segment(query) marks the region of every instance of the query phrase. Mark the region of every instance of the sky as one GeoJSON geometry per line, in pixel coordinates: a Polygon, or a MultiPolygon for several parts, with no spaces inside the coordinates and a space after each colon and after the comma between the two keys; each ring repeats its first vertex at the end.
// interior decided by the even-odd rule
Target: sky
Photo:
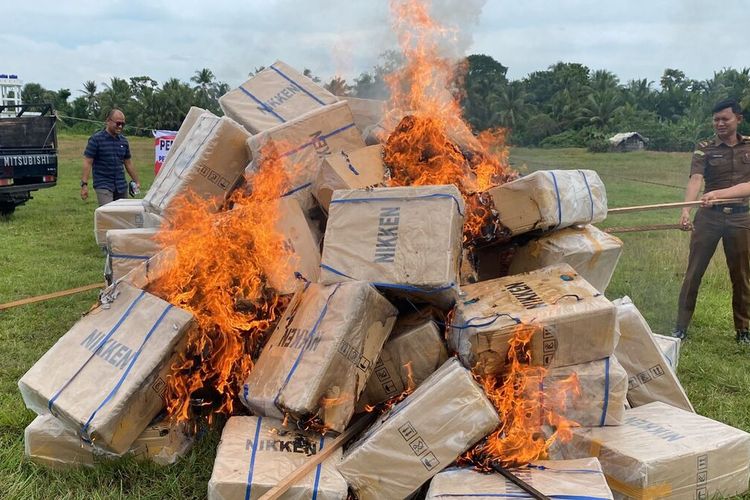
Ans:
{"type": "MultiPolygon", "coordinates": [[[[69,88],[76,98],[85,81],[92,80],[101,85],[114,77],[149,76],[161,83],[172,76],[187,82],[200,68],[210,68],[218,79],[236,88],[254,69],[281,60],[302,71],[305,67],[326,81],[336,74],[350,81],[377,64],[380,53],[398,47],[391,25],[388,0],[227,0],[91,1],[29,0],[4,7],[0,44],[0,73],[15,74],[26,83],[36,82],[49,89],[69,88]]],[[[508,78],[516,80],[560,61],[581,63],[593,70],[606,69],[615,73],[622,83],[642,77],[657,83],[665,68],[681,69],[690,79],[705,80],[724,67],[750,67],[750,47],[743,27],[750,12],[747,0],[725,0],[721,3],[695,0],[634,0],[613,2],[608,0],[432,0],[434,18],[457,30],[458,35],[453,54],[487,54],[508,67],[508,78]]]]}

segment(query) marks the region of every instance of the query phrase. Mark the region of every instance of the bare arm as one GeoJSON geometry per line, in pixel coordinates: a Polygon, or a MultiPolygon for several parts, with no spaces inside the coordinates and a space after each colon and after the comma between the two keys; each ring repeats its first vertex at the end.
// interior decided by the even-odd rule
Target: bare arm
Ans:
{"type": "Polygon", "coordinates": [[[131,179],[135,181],[140,190],[140,182],[135,168],[132,163],[132,158],[127,159],[123,160],[124,165],[126,170],[131,178],[131,179]]]}
{"type": "Polygon", "coordinates": [[[704,205],[711,205],[713,200],[731,198],[741,198],[750,197],[750,182],[744,182],[728,188],[711,191],[702,195],[701,200],[704,205]]]}
{"type": "MultiPolygon", "coordinates": [[[[83,165],[81,177],[81,181],[84,183],[88,183],[92,171],[93,163],[93,158],[85,157],[83,159],[83,165]]],[[[82,200],[86,200],[88,197],[88,185],[82,185],[80,195],[82,200]]]]}
{"type": "MultiPolygon", "coordinates": [[[[691,175],[686,188],[684,201],[688,202],[697,201],[703,182],[703,175],[698,174],[691,175]]],[[[691,207],[684,207],[681,212],[680,224],[683,229],[687,230],[691,228],[690,217],[691,207]]]]}

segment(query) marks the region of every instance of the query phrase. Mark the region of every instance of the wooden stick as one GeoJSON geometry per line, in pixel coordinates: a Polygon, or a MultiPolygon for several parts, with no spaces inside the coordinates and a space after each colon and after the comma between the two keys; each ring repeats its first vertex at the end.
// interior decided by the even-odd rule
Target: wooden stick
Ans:
{"type": "Polygon", "coordinates": [[[104,283],[95,283],[89,285],[56,292],[49,294],[42,295],[19,300],[3,304],[0,304],[0,310],[8,309],[14,307],[28,304],[47,300],[60,297],[74,294],[98,288],[104,288],[104,283]]]}
{"type": "Polygon", "coordinates": [[[653,225],[649,225],[626,227],[621,226],[605,228],[604,231],[607,233],[623,233],[647,231],[659,230],[663,230],[678,229],[688,231],[693,229],[684,229],[682,225],[678,224],[655,224],[653,225]]]}
{"type": "Polygon", "coordinates": [[[361,431],[370,423],[373,421],[376,415],[373,412],[360,418],[333,441],[330,445],[311,457],[282,481],[273,488],[261,496],[259,500],[277,500],[292,486],[313,470],[314,468],[361,431]]]}
{"type": "MultiPolygon", "coordinates": [[[[620,213],[624,213],[651,210],[689,207],[703,205],[700,200],[695,200],[697,201],[666,203],[624,207],[612,208],[607,211],[608,215],[620,213]]],[[[716,205],[720,204],[741,203],[746,203],[746,199],[734,198],[729,199],[720,199],[712,200],[712,204],[716,205]]]]}

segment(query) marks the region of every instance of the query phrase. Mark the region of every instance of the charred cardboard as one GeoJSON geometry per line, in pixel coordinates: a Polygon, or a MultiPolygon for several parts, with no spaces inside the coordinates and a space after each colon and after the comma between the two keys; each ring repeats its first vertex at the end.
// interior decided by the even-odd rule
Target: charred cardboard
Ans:
{"type": "Polygon", "coordinates": [[[572,441],[557,442],[551,451],[554,456],[569,459],[595,456],[599,458],[603,470],[616,499],[646,499],[665,498],[683,500],[708,499],[718,495],[726,497],[746,492],[750,476],[750,434],[719,422],[657,401],[640,407],[627,410],[622,426],[574,429],[572,441]]]}
{"type": "MultiPolygon", "coordinates": [[[[509,469],[511,473],[525,482],[547,497],[556,498],[599,500],[612,500],[613,496],[597,458],[591,457],[574,460],[544,460],[536,461],[525,466],[509,469]]],[[[530,498],[527,493],[498,473],[485,474],[472,469],[460,468],[449,468],[438,474],[431,481],[425,500],[435,500],[449,498],[480,500],[491,500],[499,497],[516,498],[530,498]]]]}
{"type": "Polygon", "coordinates": [[[107,231],[107,269],[112,281],[118,280],[139,264],[146,261],[160,250],[159,245],[155,238],[160,228],[139,228],[137,229],[117,229],[107,231]]]}
{"type": "Polygon", "coordinates": [[[421,300],[446,308],[452,305],[457,295],[464,214],[464,201],[458,189],[452,185],[439,186],[403,187],[335,191],[330,206],[322,256],[320,281],[327,284],[352,280],[370,281],[394,294],[410,294],[421,300]]]}
{"type": "Polygon", "coordinates": [[[655,401],[660,401],[690,412],[694,410],[684,390],[658,345],[648,324],[628,296],[615,300],[621,336],[616,349],[616,355],[628,374],[629,379],[628,400],[633,408],[655,401]]]}
{"type": "MultiPolygon", "coordinates": [[[[208,487],[208,500],[250,499],[257,500],[301,466],[310,458],[330,445],[331,438],[312,433],[286,429],[280,420],[265,417],[245,416],[233,416],[227,421],[222,434],[208,487]]],[[[296,482],[281,498],[288,499],[300,499],[343,500],[347,498],[347,485],[340,473],[336,470],[336,464],[341,460],[342,450],[336,450],[305,477],[296,482]]]]}
{"type": "Polygon", "coordinates": [[[94,232],[97,245],[103,248],[106,248],[106,235],[107,231],[117,229],[152,228],[160,227],[163,221],[161,217],[155,214],[147,212],[144,207],[143,200],[137,199],[131,199],[123,198],[99,207],[95,210],[94,217],[94,232]]]}
{"type": "Polygon", "coordinates": [[[189,132],[199,117],[205,113],[212,115],[214,114],[202,108],[191,106],[185,118],[182,122],[179,128],[171,146],[165,158],[165,163],[171,157],[184,141],[189,132]]]}
{"type": "Polygon", "coordinates": [[[519,324],[539,324],[543,329],[531,338],[531,364],[553,367],[585,363],[610,356],[614,351],[618,334],[616,327],[616,311],[614,305],[587,282],[567,264],[557,264],[528,273],[462,286],[462,296],[456,307],[456,313],[448,337],[449,346],[458,354],[464,364],[482,374],[499,374],[504,370],[510,340],[519,324]]]}
{"type": "Polygon", "coordinates": [[[295,294],[249,375],[244,386],[242,402],[256,414],[279,418],[289,413],[294,419],[304,419],[317,415],[327,428],[342,432],[353,414],[356,402],[364,388],[384,343],[395,322],[397,310],[367,282],[349,282],[331,285],[309,284],[301,291],[295,294]]]}
{"type": "Polygon", "coordinates": [[[339,101],[335,96],[313,81],[282,61],[276,61],[270,66],[257,73],[238,87],[219,98],[219,103],[225,115],[244,126],[250,133],[256,134],[292,120],[306,113],[339,101]]]}
{"type": "Polygon", "coordinates": [[[117,454],[124,454],[163,407],[163,394],[172,359],[182,347],[185,334],[193,324],[193,315],[124,282],[112,287],[102,298],[102,304],[81,319],[27,371],[18,384],[26,406],[39,414],[50,412],[95,446],[117,454]]]}
{"type": "Polygon", "coordinates": [[[372,425],[346,452],[338,468],[360,500],[391,498],[405,498],[433,476],[449,465],[461,454],[496,428],[500,423],[496,411],[470,373],[456,359],[450,359],[411,394],[372,425]]]}
{"type": "Polygon", "coordinates": [[[675,337],[667,336],[654,333],[653,337],[667,361],[670,367],[676,372],[679,361],[679,356],[681,344],[681,340],[675,337]]]}
{"type": "Polygon", "coordinates": [[[509,274],[518,274],[531,271],[551,264],[564,263],[570,264],[582,277],[603,294],[610,281],[622,252],[622,241],[618,238],[603,231],[591,225],[567,227],[539,237],[518,248],[514,254],[513,259],[510,265],[509,274]]]}
{"type": "Polygon", "coordinates": [[[498,221],[515,235],[537,230],[559,229],[578,224],[590,224],[600,222],[606,218],[607,210],[607,199],[605,187],[597,173],[592,170],[549,170],[535,172],[515,180],[493,188],[488,191],[491,196],[498,215],[498,221]]]}
{"type": "Polygon", "coordinates": [[[317,176],[314,180],[312,190],[315,197],[322,209],[327,212],[334,191],[341,189],[354,189],[371,187],[382,184],[386,171],[382,158],[382,146],[374,145],[347,152],[341,151],[322,160],[317,176]]]}
{"type": "Polygon", "coordinates": [[[164,164],[162,169],[143,199],[149,210],[164,216],[168,219],[176,201],[181,197],[189,194],[214,202],[214,208],[218,210],[229,193],[239,183],[250,160],[245,141],[249,135],[242,127],[227,117],[219,118],[209,114],[202,114],[197,119],[177,151],[164,164]]]}

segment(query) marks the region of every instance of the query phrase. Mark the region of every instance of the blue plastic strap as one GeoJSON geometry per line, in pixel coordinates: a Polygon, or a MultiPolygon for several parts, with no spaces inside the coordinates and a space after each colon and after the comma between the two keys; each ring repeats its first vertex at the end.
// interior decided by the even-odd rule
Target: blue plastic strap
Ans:
{"type": "Polygon", "coordinates": [[[81,429],[81,435],[85,442],[88,438],[88,428],[98,412],[111,400],[118,391],[129,374],[132,368],[139,357],[145,345],[151,337],[173,306],[172,304],[168,304],[149,331],[126,368],[115,386],[99,405],[92,413],[81,429]]]}
{"type": "MultiPolygon", "coordinates": [[[[322,462],[316,466],[316,471],[313,489],[312,500],[317,500],[320,478],[321,476],[322,462]]],[[[319,443],[318,454],[323,450],[325,440],[324,436],[321,435],[319,443]]]]}
{"type": "Polygon", "coordinates": [[[306,183],[292,189],[281,195],[281,198],[289,196],[308,187],[312,185],[311,181],[306,183]]]}
{"type": "MultiPolygon", "coordinates": [[[[445,493],[436,495],[432,498],[469,497],[494,498],[515,498],[528,499],[533,497],[526,493],[445,493]]],[[[607,500],[607,497],[600,497],[577,495],[548,495],[548,497],[560,500],[607,500]]]]}
{"type": "MultiPolygon", "coordinates": [[[[425,294],[439,293],[450,289],[455,288],[455,284],[451,283],[437,288],[427,289],[409,285],[398,284],[382,282],[370,282],[368,283],[377,288],[381,288],[401,290],[411,292],[425,294]]],[[[320,264],[320,268],[331,272],[335,274],[352,280],[356,280],[356,278],[352,277],[325,264],[320,264]]]]}
{"type": "Polygon", "coordinates": [[[356,175],[360,175],[358,171],[351,162],[347,160],[347,165],[350,171],[351,171],[356,175]]]}
{"type": "Polygon", "coordinates": [[[246,89],[240,85],[238,90],[240,90],[254,101],[265,111],[271,114],[279,120],[280,122],[284,123],[287,121],[277,113],[265,103],[263,102],[246,89]]]}
{"type": "Polygon", "coordinates": [[[609,395],[610,359],[608,356],[605,360],[605,383],[603,403],[602,413],[600,421],[600,426],[604,426],[606,420],[608,403],[609,395]]]}
{"type": "Polygon", "coordinates": [[[146,292],[141,290],[141,293],[137,296],[112,328],[102,339],[98,345],[80,367],[68,380],[53,396],[48,403],[48,408],[53,415],[53,405],[56,400],[61,394],[80,373],[107,342],[110,338],[119,328],[125,320],[131,313],[136,304],[142,299],[146,292]]]}
{"type": "Polygon", "coordinates": [[[321,269],[323,269],[331,272],[337,275],[353,280],[356,279],[339,271],[325,264],[320,264],[321,269]]]}
{"type": "Polygon", "coordinates": [[[110,254],[111,259],[112,258],[128,259],[143,260],[147,260],[151,257],[149,256],[135,255],[121,254],[110,254]]]}
{"type": "Polygon", "coordinates": [[[594,217],[594,202],[591,190],[585,174],[583,171],[579,170],[578,171],[582,176],[584,180],[588,192],[590,203],[591,209],[589,222],[592,222],[594,217]]]}
{"type": "Polygon", "coordinates": [[[543,465],[527,464],[527,468],[550,471],[551,472],[574,473],[590,473],[603,474],[603,472],[599,470],[587,469],[557,469],[544,466],[543,465]]]}
{"type": "Polygon", "coordinates": [[[447,325],[453,328],[460,330],[471,328],[479,328],[491,325],[501,317],[505,316],[516,322],[516,324],[520,324],[522,320],[507,313],[497,313],[493,316],[479,317],[473,317],[468,320],[462,325],[447,325]],[[475,320],[490,320],[488,322],[477,324],[471,324],[475,320]],[[491,320],[488,319],[492,318],[491,320]]]}
{"type": "Polygon", "coordinates": [[[303,144],[291,150],[281,154],[280,156],[285,157],[289,156],[296,153],[301,150],[313,145],[321,139],[325,140],[346,130],[355,126],[354,122],[334,130],[328,134],[324,134],[320,136],[316,139],[303,144]]]}
{"type": "Polygon", "coordinates": [[[297,87],[312,99],[314,100],[322,106],[325,106],[325,103],[311,93],[299,84],[291,79],[290,77],[285,74],[273,65],[269,67],[285,79],[297,87]]]}
{"type": "Polygon", "coordinates": [[[251,496],[252,482],[257,449],[259,439],[259,435],[261,427],[262,417],[258,415],[257,420],[256,428],[254,436],[252,449],[251,451],[250,464],[247,477],[246,485],[245,500],[250,500],[251,496]]]}
{"type": "Polygon", "coordinates": [[[404,196],[398,197],[379,197],[359,198],[339,199],[331,200],[329,204],[342,203],[371,202],[398,200],[414,200],[434,198],[449,198],[454,200],[458,213],[462,216],[464,215],[461,209],[459,201],[455,196],[445,193],[435,193],[428,195],[414,196],[408,197],[404,196]]]}
{"type": "Polygon", "coordinates": [[[550,174],[553,180],[554,188],[556,197],[558,213],[558,222],[557,226],[559,227],[562,223],[562,210],[561,201],[558,184],[556,177],[553,171],[549,171],[550,174]]]}

